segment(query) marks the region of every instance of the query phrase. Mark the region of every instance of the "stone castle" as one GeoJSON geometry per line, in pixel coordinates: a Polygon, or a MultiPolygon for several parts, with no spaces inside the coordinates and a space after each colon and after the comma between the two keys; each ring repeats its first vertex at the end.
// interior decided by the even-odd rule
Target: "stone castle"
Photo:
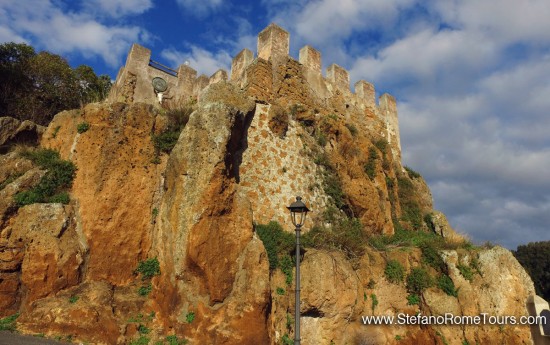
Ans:
{"type": "MultiPolygon", "coordinates": [[[[351,91],[348,71],[334,64],[321,74],[321,53],[308,46],[301,49],[298,61],[289,56],[289,34],[273,23],[259,34],[257,58],[251,50],[242,50],[234,59],[230,74],[220,70],[211,77],[202,76],[184,63],[176,71],[151,60],[151,50],[134,44],[107,101],[57,114],[40,138],[40,147],[53,150],[77,166],[68,204],[40,203],[18,207],[14,196],[38,184],[47,172],[15,151],[0,155],[0,319],[15,314],[17,329],[23,333],[94,344],[174,343],[205,344],[280,344],[294,337],[290,317],[294,306],[292,274],[271,266],[269,243],[261,238],[258,225],[276,221],[287,231],[294,230],[286,207],[300,194],[312,212],[302,230],[318,238],[305,252],[301,266],[301,344],[531,344],[549,344],[543,329],[515,324],[495,325],[363,325],[363,316],[408,314],[413,315],[540,315],[549,305],[536,296],[532,280],[510,252],[502,247],[473,248],[452,230],[442,213],[433,210],[430,191],[421,176],[414,176],[401,166],[397,112],[394,97],[384,94],[376,104],[374,86],[362,80],[351,91]],[[404,231],[433,231],[445,237],[448,248],[439,252],[438,269],[424,263],[424,249],[405,241],[375,246],[365,242],[375,234],[392,234],[397,225],[404,231]],[[156,139],[168,129],[173,110],[193,111],[170,151],[159,152],[156,139]],[[419,303],[410,303],[411,291],[405,278],[418,269],[430,273],[429,280],[451,279],[454,294],[436,285],[414,292],[419,303]],[[385,273],[390,262],[398,262],[403,275],[397,282],[385,273]],[[158,264],[158,272],[148,277],[137,271],[144,263],[158,264]],[[345,217],[345,232],[337,219],[322,218],[331,208],[345,217]],[[415,227],[409,209],[417,212],[421,223],[415,227]],[[332,225],[315,233],[313,227],[332,225]],[[434,227],[429,230],[425,215],[434,227]],[[85,133],[78,127],[88,124],[85,133]]],[[[282,260],[287,250],[275,254],[282,260]]]]}
{"type": "Polygon", "coordinates": [[[223,81],[227,81],[254,95],[257,100],[271,101],[276,86],[269,70],[285,64],[298,64],[313,95],[323,103],[338,93],[345,97],[346,107],[353,106],[373,114],[384,124],[385,133],[379,133],[389,141],[395,157],[400,157],[401,150],[396,102],[394,97],[386,93],[381,96],[377,105],[374,85],[364,80],[357,81],[354,86],[354,94],[350,89],[350,77],[347,70],[336,64],[332,64],[327,68],[325,77],[322,73],[321,53],[309,45],[300,48],[298,61],[289,56],[290,35],[286,30],[272,23],[259,33],[257,43],[257,57],[248,49],[244,49],[235,56],[232,62],[230,75],[222,68],[209,77],[204,75],[197,76],[198,72],[185,63],[174,70],[151,60],[151,50],[134,43],[129,52],[125,65],[120,69],[108,100],[111,101],[157,103],[158,99],[151,82],[154,77],[162,78],[168,83],[165,98],[172,101],[185,100],[200,97],[200,92],[209,85],[223,81]]]}

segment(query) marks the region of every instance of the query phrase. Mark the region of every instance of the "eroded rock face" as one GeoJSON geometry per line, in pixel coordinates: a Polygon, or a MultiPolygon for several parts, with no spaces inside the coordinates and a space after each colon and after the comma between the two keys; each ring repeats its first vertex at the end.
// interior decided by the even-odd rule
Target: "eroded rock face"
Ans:
{"type": "Polygon", "coordinates": [[[212,86],[202,95],[197,110],[191,115],[188,123],[170,157],[167,167],[165,189],[154,246],[159,255],[163,273],[157,297],[163,312],[171,317],[192,311],[196,313],[196,328],[187,332],[201,343],[236,344],[253,344],[267,340],[265,311],[268,301],[268,265],[263,246],[258,239],[253,239],[252,212],[248,199],[239,191],[238,178],[240,155],[245,148],[246,132],[256,104],[236,91],[228,84],[220,83],[212,86]]]}
{"type": "Polygon", "coordinates": [[[340,252],[328,253],[320,251],[312,250],[306,254],[303,264],[303,271],[301,282],[301,312],[303,316],[302,329],[304,344],[324,344],[333,341],[338,343],[342,342],[342,335],[341,330],[345,328],[347,322],[355,313],[358,307],[357,298],[362,290],[358,277],[350,264],[340,252]]]}
{"type": "Polygon", "coordinates": [[[252,221],[250,207],[246,205],[246,200],[240,196],[236,188],[236,174],[238,170],[238,157],[246,129],[246,118],[254,108],[254,103],[235,93],[227,93],[212,87],[211,92],[236,98],[226,99],[226,103],[209,101],[211,96],[209,92],[202,96],[199,109],[192,114],[189,121],[172,153],[167,166],[165,189],[159,225],[158,251],[167,266],[167,271],[175,275],[181,275],[185,270],[202,277],[211,298],[211,304],[223,301],[231,289],[236,269],[236,260],[252,236],[252,221]]]}
{"type": "Polygon", "coordinates": [[[119,324],[121,320],[117,320],[113,314],[113,291],[110,284],[103,282],[90,282],[66,291],[61,294],[36,301],[29,307],[29,311],[20,316],[18,328],[23,332],[36,334],[42,333],[49,337],[64,336],[69,335],[74,336],[83,341],[99,344],[115,344],[120,335],[119,324]]]}
{"type": "MultiPolygon", "coordinates": [[[[518,321],[521,316],[529,315],[525,302],[535,293],[532,281],[523,268],[515,259],[509,250],[497,246],[492,248],[478,251],[467,251],[460,249],[453,251],[444,251],[442,257],[446,263],[449,274],[458,292],[458,297],[447,296],[442,290],[434,288],[429,289],[423,294],[427,308],[424,312],[433,315],[443,315],[448,312],[454,315],[474,316],[486,314],[486,317],[496,316],[500,317],[501,323],[504,316],[514,316],[518,321]],[[458,265],[477,267],[471,280],[466,279],[459,269],[458,265]]],[[[435,336],[445,340],[450,343],[460,343],[466,341],[470,343],[506,344],[531,344],[530,328],[526,325],[514,325],[510,321],[502,324],[433,326],[431,330],[435,331],[435,336]]]]}
{"type": "Polygon", "coordinates": [[[155,207],[154,199],[160,183],[160,173],[159,166],[152,163],[154,152],[151,136],[154,127],[156,114],[149,105],[137,104],[129,106],[117,103],[110,105],[90,104],[82,110],[69,111],[58,114],[51,123],[42,141],[43,146],[60,151],[62,158],[72,160],[78,169],[73,185],[71,195],[77,204],[76,213],[90,253],[87,268],[87,278],[93,280],[105,280],[116,285],[124,285],[134,279],[134,271],[139,261],[145,259],[150,246],[150,234],[152,230],[152,211],[155,207]],[[86,132],[80,134],[76,131],[78,124],[86,122],[91,126],[86,132]],[[55,137],[52,132],[58,127],[55,137]]]}
{"type": "Polygon", "coordinates": [[[45,127],[36,124],[28,120],[22,121],[22,122],[14,118],[8,117],[0,117],[0,152],[2,152],[4,148],[12,144],[27,144],[36,145],[39,141],[45,129],[45,127]]]}
{"type": "Polygon", "coordinates": [[[450,225],[446,217],[442,212],[438,211],[431,212],[431,220],[433,227],[433,231],[444,238],[448,241],[454,243],[459,243],[464,241],[464,237],[458,234],[450,225]]]}
{"type": "MultiPolygon", "coordinates": [[[[71,334],[80,341],[101,344],[123,344],[139,337],[138,325],[127,320],[146,314],[152,343],[172,333],[198,344],[279,344],[284,336],[293,338],[294,291],[278,268],[270,273],[266,250],[254,233],[253,221],[279,220],[288,231],[287,201],[292,201],[292,191],[306,191],[318,204],[306,227],[310,228],[332,201],[321,185],[328,168],[315,162],[325,153],[346,197],[346,212],[360,219],[366,233],[393,234],[392,218],[401,216],[397,179],[405,174],[390,152],[375,144],[380,137],[363,132],[379,126],[369,113],[348,102],[347,95],[335,91],[324,103],[314,98],[301,77],[293,78],[291,73],[301,73],[299,64],[292,64],[264,70],[274,90],[263,89],[258,83],[242,92],[224,81],[210,86],[204,92],[171,154],[160,156],[160,164],[151,163],[155,156],[151,133],[158,135],[168,122],[161,111],[145,104],[95,104],[58,114],[42,138],[42,146],[59,150],[63,159],[71,159],[78,167],[69,205],[47,204],[25,206],[18,210],[13,203],[14,194],[35,184],[44,173],[14,154],[0,157],[0,180],[17,172],[17,176],[0,191],[0,312],[6,316],[20,310],[19,329],[26,333],[71,334]],[[134,272],[140,260],[157,257],[160,263],[161,275],[145,281],[134,272]],[[364,171],[373,147],[377,155],[372,178],[364,171]],[[314,136],[316,120],[326,132],[326,141],[321,145],[314,136]],[[148,296],[141,296],[138,291],[150,283],[152,290],[148,296]],[[91,128],[78,134],[77,126],[85,121],[91,128]],[[349,122],[358,120],[359,127],[353,131],[349,122]],[[314,109],[299,110],[298,103],[314,109]],[[277,98],[281,104],[264,104],[277,98]],[[245,92],[263,102],[257,104],[245,92]]],[[[514,327],[390,326],[366,326],[361,323],[361,316],[430,313],[524,315],[527,295],[534,293],[531,281],[510,253],[502,248],[448,251],[443,255],[451,278],[459,291],[457,299],[434,287],[424,291],[422,306],[408,304],[406,283],[386,281],[384,270],[389,259],[400,262],[406,273],[423,264],[420,249],[394,245],[381,252],[368,246],[363,257],[347,258],[340,252],[309,249],[302,264],[302,344],[362,344],[476,343],[529,344],[529,328],[514,327]],[[462,276],[457,264],[469,265],[476,258],[480,272],[470,282],[462,276]]],[[[422,179],[411,178],[414,200],[422,211],[431,211],[431,195],[422,179]]],[[[444,219],[435,214],[439,233],[452,233],[444,219]]],[[[271,63],[260,60],[254,68],[271,63]]]]}
{"type": "Polygon", "coordinates": [[[6,314],[18,309],[21,297],[24,308],[38,299],[52,295],[59,291],[78,284],[81,280],[81,266],[84,259],[84,255],[75,226],[71,207],[58,204],[34,204],[20,208],[16,216],[11,219],[8,226],[2,231],[2,247],[1,255],[3,264],[1,269],[3,289],[2,301],[6,310],[2,310],[6,314]],[[23,290],[24,294],[14,290],[15,285],[23,290]]]}

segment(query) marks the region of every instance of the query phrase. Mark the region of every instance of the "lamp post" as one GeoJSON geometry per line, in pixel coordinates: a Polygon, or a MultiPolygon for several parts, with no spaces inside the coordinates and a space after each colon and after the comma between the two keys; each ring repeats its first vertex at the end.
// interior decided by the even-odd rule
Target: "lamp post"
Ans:
{"type": "Polygon", "coordinates": [[[295,334],[294,345],[300,345],[300,239],[301,227],[304,225],[307,214],[310,211],[305,204],[301,201],[301,197],[297,195],[296,201],[286,208],[290,210],[292,222],[295,227],[296,235],[296,249],[295,253],[296,267],[296,275],[295,298],[295,334]]]}

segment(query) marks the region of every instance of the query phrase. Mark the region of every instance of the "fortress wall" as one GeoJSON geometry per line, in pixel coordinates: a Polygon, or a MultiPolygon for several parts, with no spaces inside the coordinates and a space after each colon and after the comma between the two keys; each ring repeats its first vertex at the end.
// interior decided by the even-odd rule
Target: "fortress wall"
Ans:
{"type": "Polygon", "coordinates": [[[176,87],[178,89],[181,96],[182,97],[188,98],[193,96],[195,80],[197,79],[197,71],[192,68],[184,64],[179,66],[178,71],[178,83],[176,87]]]}
{"type": "Polygon", "coordinates": [[[231,73],[230,81],[234,83],[240,84],[239,82],[243,77],[245,69],[251,64],[254,59],[254,53],[248,49],[244,49],[236,55],[232,60],[231,73]]]}
{"type": "Polygon", "coordinates": [[[290,40],[289,33],[274,23],[272,23],[259,33],[257,44],[258,58],[274,62],[278,62],[289,55],[289,44],[290,40]]]}
{"type": "Polygon", "coordinates": [[[223,81],[227,81],[228,80],[228,76],[227,71],[223,70],[224,69],[220,69],[210,76],[209,81],[209,85],[223,81]]]}
{"type": "Polygon", "coordinates": [[[203,74],[196,79],[193,85],[193,96],[198,96],[201,91],[206,87],[209,85],[210,79],[209,77],[203,74]]]}
{"type": "Polygon", "coordinates": [[[257,58],[246,68],[242,82],[242,87],[247,93],[249,95],[257,100],[268,102],[272,99],[273,81],[272,63],[261,58],[257,58]]]}
{"type": "MultiPolygon", "coordinates": [[[[133,44],[129,52],[125,65],[120,71],[110,93],[108,100],[113,101],[132,103],[133,102],[141,102],[153,104],[157,104],[158,100],[152,84],[153,78],[159,77],[165,80],[168,85],[168,89],[164,93],[165,99],[176,98],[182,97],[185,93],[189,91],[189,87],[182,86],[182,74],[178,73],[178,77],[156,68],[150,66],[151,56],[151,50],[137,44],[133,44]]],[[[180,71],[182,67],[193,70],[186,66],[180,66],[180,71]]]]}
{"type": "Polygon", "coordinates": [[[184,64],[180,65],[174,75],[150,65],[151,59],[151,50],[137,44],[133,44],[128,55],[125,66],[121,68],[117,76],[117,79],[111,90],[108,100],[114,102],[118,101],[130,103],[135,102],[142,102],[152,104],[158,104],[158,99],[152,84],[152,78],[159,77],[166,81],[168,85],[167,91],[163,93],[165,100],[172,100],[177,101],[195,97],[208,85],[214,83],[227,80],[227,72],[223,70],[219,70],[210,77],[203,75],[197,77],[197,71],[190,67],[184,64]]]}
{"type": "Polygon", "coordinates": [[[309,45],[307,45],[299,50],[299,62],[303,67],[302,71],[308,84],[315,94],[322,99],[328,98],[331,94],[327,87],[326,81],[322,74],[322,66],[321,53],[309,45]]]}
{"type": "MultiPolygon", "coordinates": [[[[360,109],[364,114],[365,119],[357,119],[358,124],[369,123],[376,119],[385,126],[384,135],[390,143],[396,158],[399,159],[401,151],[397,110],[394,98],[387,94],[382,95],[377,106],[374,85],[362,79],[354,84],[354,93],[350,88],[350,76],[347,70],[336,64],[331,64],[326,71],[326,79],[322,74],[322,54],[308,44],[299,51],[299,63],[305,80],[304,85],[310,89],[318,104],[325,104],[336,95],[344,98],[346,107],[351,106],[360,109]]],[[[203,75],[197,77],[197,71],[186,65],[179,66],[176,77],[158,69],[149,66],[152,51],[135,43],[130,50],[125,66],[120,70],[109,96],[110,101],[158,103],[151,81],[155,77],[160,77],[167,81],[169,88],[165,97],[177,100],[192,97],[197,97],[204,88],[213,83],[228,79],[227,71],[219,70],[210,77],[203,75]]],[[[232,61],[230,81],[243,89],[256,100],[263,102],[272,102],[276,94],[286,87],[284,85],[274,85],[276,73],[281,73],[281,65],[288,64],[289,58],[290,35],[287,31],[272,23],[259,33],[257,41],[258,57],[254,60],[254,52],[244,48],[232,61]]],[[[292,99],[292,86],[284,97],[292,99]]],[[[301,85],[299,92],[304,92],[301,85]]],[[[290,71],[296,70],[291,66],[290,71]]]]}
{"type": "Polygon", "coordinates": [[[398,162],[402,161],[401,160],[401,154],[400,135],[399,130],[397,110],[396,101],[394,97],[389,94],[385,93],[380,97],[379,102],[379,113],[382,118],[380,119],[385,122],[387,131],[387,139],[392,151],[393,155],[398,162]]]}
{"type": "Polygon", "coordinates": [[[326,76],[327,74],[327,80],[331,82],[335,88],[345,93],[350,93],[350,79],[348,71],[342,67],[338,65],[333,63],[327,69],[326,76]]]}
{"type": "Polygon", "coordinates": [[[285,136],[281,137],[270,129],[269,122],[274,114],[274,109],[271,105],[257,104],[256,111],[248,131],[247,140],[248,147],[243,153],[242,161],[239,171],[240,181],[239,186],[250,199],[253,210],[253,219],[255,223],[264,224],[273,220],[279,222],[288,231],[294,231],[287,206],[294,202],[297,195],[302,196],[304,201],[313,212],[309,215],[304,229],[309,230],[312,226],[312,216],[319,215],[318,211],[326,208],[327,202],[327,197],[317,184],[318,176],[315,171],[319,168],[306,156],[301,153],[303,145],[300,135],[302,128],[291,122],[285,136]]]}
{"type": "Polygon", "coordinates": [[[360,99],[361,99],[363,104],[372,108],[376,108],[376,102],[375,89],[374,85],[370,83],[363,80],[357,81],[354,86],[355,88],[355,95],[360,99]]]}
{"type": "Polygon", "coordinates": [[[312,71],[321,74],[321,53],[312,47],[307,45],[300,49],[299,54],[299,62],[312,71]]]}

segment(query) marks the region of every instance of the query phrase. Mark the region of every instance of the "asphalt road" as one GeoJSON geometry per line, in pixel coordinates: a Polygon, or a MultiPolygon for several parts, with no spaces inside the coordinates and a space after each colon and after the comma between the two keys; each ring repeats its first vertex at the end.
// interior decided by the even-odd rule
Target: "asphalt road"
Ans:
{"type": "Polygon", "coordinates": [[[64,345],[69,344],[52,340],[39,337],[31,336],[25,336],[15,333],[8,332],[4,331],[0,331],[0,345],[64,345]]]}

